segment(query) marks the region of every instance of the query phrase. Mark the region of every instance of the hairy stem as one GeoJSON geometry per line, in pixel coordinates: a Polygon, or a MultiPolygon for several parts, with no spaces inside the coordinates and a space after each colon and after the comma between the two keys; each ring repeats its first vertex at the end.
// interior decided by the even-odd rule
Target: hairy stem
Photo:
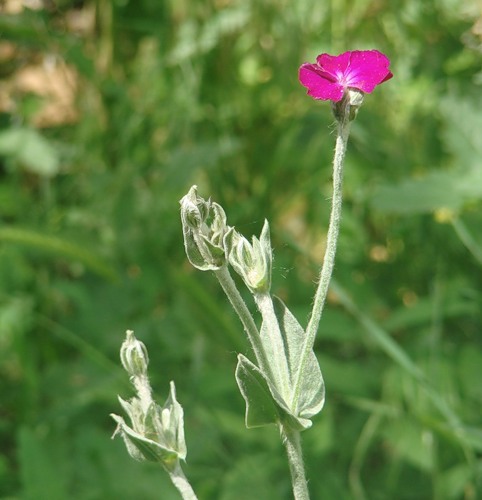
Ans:
{"type": "Polygon", "coordinates": [[[342,209],[342,193],[343,167],[349,134],[350,126],[350,122],[349,115],[351,106],[347,105],[344,109],[344,113],[338,120],[338,124],[334,158],[333,165],[333,191],[331,212],[325,253],[313,305],[311,316],[307,327],[300,367],[298,371],[293,397],[292,407],[295,405],[299,397],[300,384],[302,379],[306,362],[314,344],[326,298],[332,273],[334,266],[342,209]]]}
{"type": "Polygon", "coordinates": [[[235,311],[238,315],[242,323],[254,352],[257,363],[260,369],[265,373],[269,373],[271,371],[264,352],[259,332],[251,314],[237,288],[228,270],[227,266],[222,266],[219,270],[213,271],[235,311]]]}
{"type": "Polygon", "coordinates": [[[293,493],[295,500],[309,500],[309,493],[305,473],[302,454],[300,432],[291,428],[287,425],[280,424],[280,427],[283,443],[286,449],[290,469],[293,493]]]}
{"type": "Polygon", "coordinates": [[[197,497],[193,490],[184,473],[178,460],[173,469],[168,471],[170,476],[171,480],[182,496],[183,500],[197,500],[197,497]]]}

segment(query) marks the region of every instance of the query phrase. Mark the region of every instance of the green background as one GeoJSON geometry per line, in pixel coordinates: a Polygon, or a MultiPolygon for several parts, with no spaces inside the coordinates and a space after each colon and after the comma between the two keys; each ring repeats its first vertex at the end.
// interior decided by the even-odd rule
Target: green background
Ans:
{"type": "Polygon", "coordinates": [[[185,471],[201,499],[291,498],[288,468],[276,428],[245,429],[244,405],[233,378],[237,352],[251,355],[242,329],[212,275],[191,268],[184,253],[178,202],[193,183],[225,208],[229,222],[248,237],[259,232],[268,217],[275,254],[273,288],[305,326],[324,249],[329,209],[334,128],[329,103],[312,101],[297,80],[298,66],[322,53],[375,48],[389,55],[394,78],[367,96],[353,127],[346,161],[345,204],[334,281],[315,346],[327,387],[326,407],[302,436],[312,499],[475,499],[482,491],[482,11],[480,2],[465,0],[331,0],[181,0],[53,1],[34,9],[9,0],[0,5],[0,499],[174,499],[178,496],[162,469],[130,460],[121,440],[110,440],[115,425],[108,414],[121,412],[116,394],[128,399],[133,392],[117,358],[126,328],[132,329],[149,348],[151,381],[160,402],[167,396],[169,381],[174,379],[185,416],[188,459],[185,471]]]}

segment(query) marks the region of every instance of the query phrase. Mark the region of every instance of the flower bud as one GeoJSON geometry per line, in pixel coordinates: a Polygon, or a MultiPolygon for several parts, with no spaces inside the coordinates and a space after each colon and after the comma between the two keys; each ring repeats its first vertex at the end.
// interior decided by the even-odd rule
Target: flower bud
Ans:
{"type": "Polygon", "coordinates": [[[183,409],[176,399],[174,382],[170,383],[170,394],[165,404],[162,408],[153,401],[146,409],[138,398],[132,398],[129,402],[119,398],[121,405],[129,417],[131,423],[130,427],[121,416],[111,414],[112,418],[117,422],[117,427],[113,437],[120,434],[131,457],[139,461],[151,461],[160,462],[167,470],[172,470],[179,459],[185,460],[187,452],[184,435],[183,409]]]}
{"type": "Polygon", "coordinates": [[[126,338],[121,347],[120,354],[121,362],[124,368],[131,377],[136,377],[145,376],[147,373],[147,369],[149,361],[147,349],[144,344],[135,338],[133,331],[129,330],[126,333],[126,338]]]}
{"type": "Polygon", "coordinates": [[[269,229],[269,225],[266,220],[259,239],[253,236],[252,240],[252,244],[243,236],[238,233],[232,227],[226,235],[224,240],[226,251],[229,256],[229,262],[244,281],[246,285],[252,293],[265,293],[269,292],[271,281],[272,251],[270,243],[269,229]]]}
{"type": "Polygon", "coordinates": [[[226,217],[224,210],[219,204],[204,199],[197,195],[197,186],[192,186],[187,195],[182,198],[180,202],[181,206],[181,216],[186,254],[189,260],[193,266],[201,270],[216,270],[225,264],[226,259],[223,242],[224,236],[228,229],[226,217]]]}

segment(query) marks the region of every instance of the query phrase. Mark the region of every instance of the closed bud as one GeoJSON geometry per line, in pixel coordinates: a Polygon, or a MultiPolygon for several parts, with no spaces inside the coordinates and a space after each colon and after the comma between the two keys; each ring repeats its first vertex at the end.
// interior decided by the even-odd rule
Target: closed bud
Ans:
{"type": "Polygon", "coordinates": [[[145,376],[147,373],[147,369],[149,361],[147,349],[144,344],[135,338],[133,331],[129,330],[126,333],[126,338],[121,347],[120,354],[121,362],[124,368],[131,377],[136,377],[145,376]]]}
{"type": "Polygon", "coordinates": [[[226,234],[224,242],[226,250],[229,256],[229,262],[235,270],[242,278],[246,285],[252,293],[268,293],[271,285],[272,252],[269,233],[269,223],[265,221],[260,237],[261,238],[253,237],[251,243],[243,236],[236,232],[233,228],[226,234]]]}
{"type": "Polygon", "coordinates": [[[120,434],[124,441],[128,452],[131,457],[139,461],[152,461],[159,462],[168,470],[173,470],[179,459],[185,460],[187,454],[184,433],[183,409],[176,399],[174,382],[170,383],[170,393],[163,407],[152,401],[146,407],[140,399],[136,397],[126,401],[119,397],[120,402],[130,421],[130,425],[120,416],[111,413],[112,418],[116,421],[117,427],[113,437],[120,434]]]}
{"type": "Polygon", "coordinates": [[[223,242],[224,237],[228,229],[226,217],[224,210],[219,204],[204,199],[197,195],[197,186],[192,186],[187,195],[182,198],[180,202],[181,206],[181,217],[183,229],[184,242],[187,256],[192,265],[201,270],[216,270],[225,264],[226,260],[223,242]]]}

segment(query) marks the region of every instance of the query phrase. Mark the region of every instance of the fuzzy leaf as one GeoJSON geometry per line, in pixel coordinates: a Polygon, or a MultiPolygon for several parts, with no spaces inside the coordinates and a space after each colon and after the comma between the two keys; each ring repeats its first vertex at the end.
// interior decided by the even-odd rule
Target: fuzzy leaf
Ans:
{"type": "MultiPolygon", "coordinates": [[[[184,241],[185,249],[188,259],[193,266],[202,271],[215,270],[219,269],[220,266],[207,261],[200,251],[192,230],[191,228],[184,227],[184,241]]],[[[212,249],[212,245],[208,244],[210,243],[202,239],[202,243],[207,247],[212,249]]]]}
{"type": "Polygon", "coordinates": [[[117,434],[120,434],[124,441],[127,449],[131,457],[139,461],[145,461],[160,462],[165,466],[174,462],[178,458],[178,453],[174,450],[168,448],[140,434],[127,425],[122,417],[112,414],[111,416],[116,422],[118,426],[113,437],[117,434]]]}
{"type": "Polygon", "coordinates": [[[241,393],[246,403],[246,409],[245,422],[247,428],[259,427],[271,424],[276,424],[279,420],[279,413],[274,403],[273,398],[266,379],[258,367],[241,354],[239,354],[236,372],[236,379],[241,393]]]}
{"type": "Polygon", "coordinates": [[[300,418],[305,419],[310,419],[321,411],[323,407],[325,398],[325,386],[320,367],[317,358],[312,350],[309,355],[305,366],[301,375],[301,382],[297,404],[297,413],[300,418]]]}
{"type": "Polygon", "coordinates": [[[301,421],[312,417],[321,411],[324,403],[324,383],[320,368],[314,352],[311,351],[304,365],[302,367],[302,358],[305,333],[303,329],[297,320],[282,301],[278,297],[273,297],[273,303],[281,334],[282,334],[286,352],[291,386],[293,394],[298,379],[300,384],[297,393],[298,395],[297,400],[292,402],[292,415],[299,419],[305,429],[312,425],[301,421]]]}

